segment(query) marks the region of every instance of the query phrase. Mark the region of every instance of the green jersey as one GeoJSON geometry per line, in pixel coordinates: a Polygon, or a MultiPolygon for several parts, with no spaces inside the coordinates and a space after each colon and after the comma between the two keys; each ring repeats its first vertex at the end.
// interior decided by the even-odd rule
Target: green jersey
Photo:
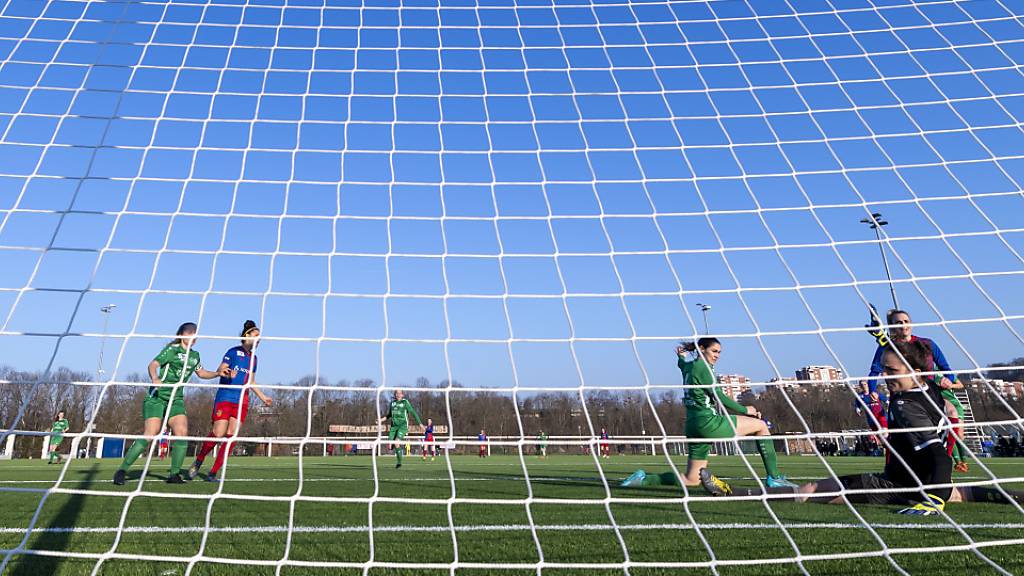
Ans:
{"type": "Polygon", "coordinates": [[[64,418],[64,419],[57,420],[52,424],[51,431],[51,436],[63,436],[63,435],[69,427],[68,419],[64,418]]]}
{"type": "Polygon", "coordinates": [[[392,400],[388,412],[387,417],[391,419],[391,423],[392,427],[408,427],[408,415],[410,412],[415,419],[417,424],[421,424],[420,417],[411,404],[407,399],[403,398],[402,400],[392,400]]]}
{"type": "MultiPolygon", "coordinates": [[[[177,342],[166,346],[154,359],[159,364],[158,377],[165,386],[151,386],[149,390],[149,396],[165,401],[170,401],[174,385],[188,382],[196,371],[202,368],[199,353],[195,350],[187,350],[177,342]]],[[[182,398],[180,391],[176,396],[182,398]]]]}
{"type": "Polygon", "coordinates": [[[713,371],[704,359],[700,357],[690,360],[680,356],[678,364],[683,376],[685,386],[713,386],[713,388],[699,387],[685,387],[683,403],[686,407],[688,417],[702,417],[716,414],[715,407],[716,401],[720,403],[730,411],[742,414],[746,414],[746,409],[723,393],[721,387],[715,386],[716,381],[713,371]]]}
{"type": "Polygon", "coordinates": [[[539,440],[539,446],[542,448],[546,447],[548,438],[547,434],[542,432],[537,437],[538,442],[539,440]]]}

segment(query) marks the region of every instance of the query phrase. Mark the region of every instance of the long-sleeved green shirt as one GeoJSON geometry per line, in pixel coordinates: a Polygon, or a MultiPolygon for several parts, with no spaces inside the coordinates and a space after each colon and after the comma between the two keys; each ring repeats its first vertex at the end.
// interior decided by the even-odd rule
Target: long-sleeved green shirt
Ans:
{"type": "Polygon", "coordinates": [[[699,357],[690,361],[684,357],[679,356],[678,365],[683,375],[684,385],[691,386],[713,386],[713,388],[697,387],[689,387],[684,390],[684,405],[686,406],[688,418],[708,416],[715,414],[715,405],[716,401],[730,411],[739,414],[746,414],[746,408],[727,396],[718,385],[712,369],[703,358],[699,357]],[[711,393],[712,388],[715,393],[711,393]]]}
{"type": "Polygon", "coordinates": [[[408,412],[415,418],[417,425],[421,424],[421,420],[418,414],[411,404],[407,399],[403,398],[402,400],[392,400],[388,412],[387,417],[391,419],[391,425],[394,427],[401,427],[408,426],[408,412]]]}

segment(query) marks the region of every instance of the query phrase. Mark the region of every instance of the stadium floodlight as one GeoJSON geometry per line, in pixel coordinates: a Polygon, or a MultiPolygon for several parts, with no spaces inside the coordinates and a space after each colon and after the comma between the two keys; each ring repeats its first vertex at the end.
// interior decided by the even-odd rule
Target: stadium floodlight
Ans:
{"type": "Polygon", "coordinates": [[[875,233],[882,259],[884,268],[889,285],[894,309],[899,309],[898,302],[883,242],[880,232],[881,228],[890,223],[882,217],[881,213],[876,212],[872,212],[869,218],[864,218],[859,221],[868,225],[875,233]]]}
{"type": "Polygon", "coordinates": [[[101,342],[98,359],[97,378],[100,381],[103,377],[105,372],[104,369],[104,354],[108,331],[109,321],[109,317],[117,307],[117,304],[110,303],[100,307],[99,310],[103,315],[103,328],[101,342]]]}
{"type": "Polygon", "coordinates": [[[697,303],[696,306],[699,307],[703,314],[704,326],[705,330],[705,334],[710,334],[709,325],[708,313],[712,308],[710,305],[702,303],[697,303]]]}

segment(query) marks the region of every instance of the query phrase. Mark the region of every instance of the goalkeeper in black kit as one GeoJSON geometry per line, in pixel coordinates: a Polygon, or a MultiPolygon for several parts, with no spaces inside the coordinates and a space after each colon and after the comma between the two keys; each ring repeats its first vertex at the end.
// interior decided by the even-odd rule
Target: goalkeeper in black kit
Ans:
{"type": "MultiPolygon", "coordinates": [[[[942,408],[928,392],[925,377],[917,373],[931,371],[931,354],[927,346],[918,341],[896,342],[886,350],[883,357],[883,371],[890,389],[890,429],[889,442],[893,453],[888,458],[883,472],[847,475],[804,484],[796,488],[768,488],[769,494],[791,494],[799,501],[809,500],[828,503],[843,503],[844,497],[840,495],[816,496],[820,493],[833,493],[852,490],[844,496],[849,502],[903,506],[897,513],[913,515],[935,515],[942,512],[947,502],[968,502],[975,501],[999,503],[1024,502],[1024,492],[978,486],[952,486],[952,462],[946,451],[939,431],[943,416],[942,408]],[[917,429],[904,432],[899,429],[917,429]]],[[[731,496],[761,495],[761,489],[743,489],[734,487],[731,496]]],[[[701,480],[714,494],[713,478],[702,473],[701,480]]]]}

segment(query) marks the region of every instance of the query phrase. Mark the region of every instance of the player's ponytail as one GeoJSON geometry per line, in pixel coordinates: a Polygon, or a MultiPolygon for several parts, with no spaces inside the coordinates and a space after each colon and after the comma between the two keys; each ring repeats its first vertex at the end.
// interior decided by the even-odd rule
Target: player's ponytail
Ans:
{"type": "Polygon", "coordinates": [[[241,337],[244,338],[248,337],[253,331],[258,331],[259,329],[256,323],[252,320],[246,320],[244,323],[243,328],[240,334],[241,337]]]}
{"type": "Polygon", "coordinates": [[[183,344],[181,337],[187,334],[195,334],[197,331],[197,324],[193,322],[185,322],[179,326],[176,332],[177,338],[170,343],[173,344],[183,344]]]}
{"type": "Polygon", "coordinates": [[[697,351],[698,348],[703,350],[715,344],[720,344],[720,342],[717,338],[711,337],[702,337],[695,341],[682,341],[680,345],[683,350],[691,353],[697,351]]]}

